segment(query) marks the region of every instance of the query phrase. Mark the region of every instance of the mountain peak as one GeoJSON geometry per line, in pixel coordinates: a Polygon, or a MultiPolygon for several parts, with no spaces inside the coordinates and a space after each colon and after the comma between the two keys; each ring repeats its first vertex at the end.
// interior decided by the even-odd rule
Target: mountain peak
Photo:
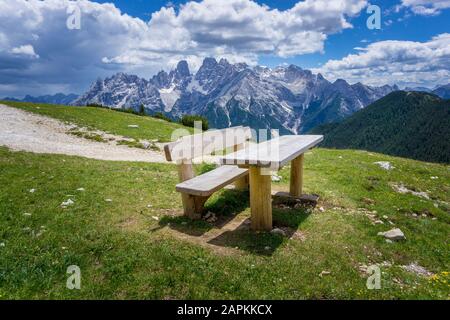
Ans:
{"type": "Polygon", "coordinates": [[[216,59],[212,57],[205,57],[202,64],[202,67],[215,67],[213,66],[217,65],[217,63],[216,59]]]}
{"type": "Polygon", "coordinates": [[[176,69],[177,73],[181,76],[185,77],[190,76],[190,72],[189,67],[187,61],[183,60],[182,60],[178,62],[176,69]]]}

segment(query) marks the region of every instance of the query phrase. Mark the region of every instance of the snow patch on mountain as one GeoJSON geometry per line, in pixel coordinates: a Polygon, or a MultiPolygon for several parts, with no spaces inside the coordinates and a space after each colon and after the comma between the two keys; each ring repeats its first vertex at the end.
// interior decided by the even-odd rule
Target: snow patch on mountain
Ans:
{"type": "Polygon", "coordinates": [[[173,85],[169,88],[163,88],[159,89],[160,96],[163,103],[165,107],[164,106],[164,111],[166,112],[170,112],[176,102],[180,97],[181,93],[177,90],[176,91],[175,85],[173,85]]]}

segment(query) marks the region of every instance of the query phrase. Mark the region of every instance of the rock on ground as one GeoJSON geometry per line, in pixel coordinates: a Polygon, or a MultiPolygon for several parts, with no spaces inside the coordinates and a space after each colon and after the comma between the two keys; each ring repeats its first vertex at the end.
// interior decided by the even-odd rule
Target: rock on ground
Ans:
{"type": "Polygon", "coordinates": [[[389,170],[396,168],[389,162],[387,161],[377,161],[379,162],[375,162],[373,163],[379,165],[382,169],[389,170]]]}
{"type": "Polygon", "coordinates": [[[395,228],[385,232],[379,232],[378,234],[379,236],[383,236],[387,239],[393,241],[397,241],[406,239],[406,238],[402,231],[398,228],[395,228]]]}

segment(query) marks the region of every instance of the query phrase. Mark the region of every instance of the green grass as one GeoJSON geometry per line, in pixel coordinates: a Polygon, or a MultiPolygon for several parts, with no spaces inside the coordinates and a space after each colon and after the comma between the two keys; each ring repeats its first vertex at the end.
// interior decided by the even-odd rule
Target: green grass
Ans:
{"type": "Polygon", "coordinates": [[[100,130],[110,133],[136,139],[155,140],[162,142],[167,142],[171,140],[172,132],[176,129],[185,129],[192,133],[194,129],[185,127],[179,124],[147,116],[140,116],[132,114],[120,112],[104,108],[90,107],[72,107],[59,105],[27,103],[21,102],[0,101],[0,103],[38,114],[51,117],[83,127],[100,130]],[[138,125],[140,128],[129,128],[128,125],[138,125]]]}
{"type": "MultiPolygon", "coordinates": [[[[178,173],[174,165],[98,161],[75,157],[14,152],[0,147],[0,245],[0,294],[0,299],[318,299],[448,299],[450,293],[448,272],[450,268],[449,233],[450,167],[358,151],[317,149],[305,155],[305,192],[319,194],[325,211],[311,210],[274,209],[274,224],[289,227],[304,234],[304,241],[242,230],[225,232],[211,241],[216,247],[204,246],[176,235],[181,235],[199,240],[206,231],[219,231],[212,225],[203,221],[191,222],[178,215],[182,212],[180,196],[174,191],[178,173]],[[379,218],[386,214],[406,235],[406,241],[389,244],[376,234],[392,227],[388,224],[374,225],[358,208],[376,211],[379,218]],[[393,263],[392,267],[382,267],[382,290],[368,290],[365,285],[367,277],[358,271],[359,263],[368,265],[385,261],[393,263]],[[67,290],[66,285],[68,265],[79,265],[82,275],[81,290],[67,290]],[[388,184],[401,182],[410,188],[430,192],[431,201],[408,194],[397,194],[388,184]],[[400,265],[416,262],[438,276],[430,279],[405,271],[400,265]],[[372,163],[381,160],[390,161],[396,168],[391,171],[384,171],[372,163]],[[413,212],[427,212],[438,219],[410,217],[413,212]],[[70,197],[75,204],[64,209],[59,205],[70,197]],[[331,271],[330,275],[318,276],[324,270],[331,271]]],[[[220,216],[249,217],[248,194],[227,190],[217,194],[207,202],[207,208],[220,216]]],[[[282,182],[272,184],[276,189],[287,189],[289,168],[281,170],[282,182]]],[[[115,117],[111,111],[99,110],[109,116],[115,117]]],[[[204,166],[197,169],[203,171],[210,169],[204,166]]]]}

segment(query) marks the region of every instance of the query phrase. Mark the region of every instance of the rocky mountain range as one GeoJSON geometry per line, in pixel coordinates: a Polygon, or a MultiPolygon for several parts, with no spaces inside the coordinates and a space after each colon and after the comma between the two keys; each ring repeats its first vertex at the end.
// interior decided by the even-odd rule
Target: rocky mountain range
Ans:
{"type": "Polygon", "coordinates": [[[175,120],[185,114],[199,114],[207,117],[211,127],[220,128],[238,125],[248,125],[254,128],[278,128],[282,134],[306,132],[317,125],[343,119],[393,91],[398,90],[396,86],[373,87],[358,83],[351,85],[341,78],[331,83],[320,74],[314,74],[295,65],[283,66],[272,69],[260,66],[252,67],[242,63],[232,64],[224,59],[217,61],[213,58],[206,58],[196,74],[191,73],[187,61],[180,61],[175,69],[169,72],[161,71],[149,80],[123,73],[119,73],[111,77],[95,81],[87,92],[71,103],[75,105],[99,104],[115,108],[130,108],[138,110],[142,103],[147,114],[161,112],[175,120]]]}

